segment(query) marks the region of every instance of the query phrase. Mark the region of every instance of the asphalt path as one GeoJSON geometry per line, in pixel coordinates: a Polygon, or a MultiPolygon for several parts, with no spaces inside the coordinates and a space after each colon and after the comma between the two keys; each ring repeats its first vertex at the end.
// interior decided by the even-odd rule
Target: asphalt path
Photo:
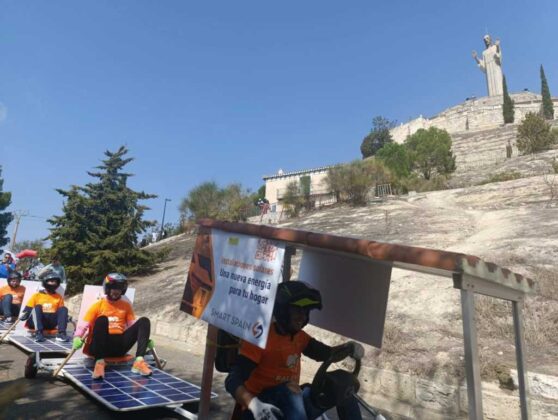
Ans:
{"type": "MultiPolygon", "coordinates": [[[[61,379],[53,379],[48,372],[39,372],[35,379],[24,379],[24,369],[27,355],[12,344],[0,344],[0,419],[57,419],[66,418],[102,420],[107,419],[171,419],[182,418],[169,409],[155,408],[125,413],[113,412],[81,391],[71,383],[61,379]],[[22,394],[21,398],[12,399],[22,394]],[[8,399],[7,405],[3,400],[8,399]]],[[[201,384],[203,358],[184,351],[175,342],[159,337],[154,337],[157,344],[158,356],[167,360],[165,371],[197,385],[201,384]]],[[[211,419],[229,419],[233,406],[233,400],[225,391],[223,386],[225,375],[215,372],[214,376],[213,391],[219,395],[212,402],[210,409],[211,419]]],[[[197,403],[182,406],[192,412],[197,412],[197,403]]]]}
{"type": "MultiPolygon", "coordinates": [[[[63,419],[67,418],[92,420],[119,419],[139,420],[156,419],[174,419],[183,418],[170,409],[156,408],[127,412],[113,412],[80,390],[70,382],[60,378],[54,379],[51,373],[39,371],[35,379],[24,379],[24,368],[28,355],[13,345],[4,343],[0,345],[0,419],[63,419]]],[[[154,336],[159,357],[167,360],[165,371],[197,385],[201,384],[203,357],[188,352],[181,347],[181,343],[161,337],[154,336]]],[[[214,371],[213,390],[219,396],[211,400],[210,418],[217,420],[228,420],[235,404],[224,388],[225,374],[214,371]]],[[[189,411],[197,413],[197,403],[182,406],[189,411]]],[[[338,419],[334,409],[327,413],[330,420],[338,419]]],[[[402,418],[384,413],[387,419],[397,419],[402,418]]],[[[363,419],[373,419],[368,413],[363,412],[363,419]]]]}

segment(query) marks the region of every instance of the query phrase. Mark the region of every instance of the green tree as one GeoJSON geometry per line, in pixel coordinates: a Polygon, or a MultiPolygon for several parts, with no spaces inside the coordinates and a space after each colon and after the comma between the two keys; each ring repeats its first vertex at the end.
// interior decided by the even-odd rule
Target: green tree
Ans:
{"type": "Polygon", "coordinates": [[[148,208],[140,203],[140,201],[157,197],[143,192],[136,192],[128,187],[127,182],[131,174],[123,172],[124,167],[134,159],[124,157],[129,151],[122,146],[115,152],[105,151],[106,158],[98,168],[98,172],[87,172],[98,181],[89,183],[82,187],[73,185],[69,190],[57,190],[65,199],[62,216],[53,216],[49,221],[53,227],[48,238],[53,242],[49,254],[57,254],[66,268],[71,292],[81,290],[82,285],[98,283],[108,272],[115,271],[130,275],[144,272],[153,266],[156,256],[137,247],[139,236],[155,223],[143,219],[144,213],[148,208]]]}
{"type": "Polygon", "coordinates": [[[328,170],[328,174],[325,180],[327,186],[336,196],[339,202],[347,202],[353,205],[365,205],[367,202],[368,193],[377,185],[391,182],[391,175],[389,171],[380,160],[374,159],[369,159],[362,161],[354,161],[349,164],[336,166],[328,170]]]}
{"type": "Polygon", "coordinates": [[[246,220],[247,216],[251,214],[251,210],[254,206],[253,202],[254,198],[250,193],[239,184],[231,184],[224,188],[220,188],[216,183],[212,182],[205,182],[192,189],[182,201],[179,207],[182,218],[188,220],[197,220],[203,218],[207,218],[237,221],[242,220],[246,220]]]}
{"type": "Polygon", "coordinates": [[[45,244],[43,240],[39,239],[35,240],[28,240],[18,241],[15,245],[13,251],[17,253],[17,252],[21,252],[22,250],[29,249],[37,251],[43,251],[45,248],[45,244]]]}
{"type": "Polygon", "coordinates": [[[394,142],[387,144],[378,151],[376,158],[382,161],[385,165],[398,178],[405,178],[409,176],[412,168],[412,164],[410,156],[405,146],[394,142]]]}
{"type": "Polygon", "coordinates": [[[291,217],[298,217],[305,204],[305,200],[302,194],[301,194],[299,182],[293,181],[287,185],[285,192],[280,198],[282,202],[288,216],[291,217]]]}
{"type": "Polygon", "coordinates": [[[363,159],[375,155],[377,151],[383,147],[386,144],[393,142],[390,132],[390,129],[394,127],[395,123],[381,116],[375,116],[372,121],[373,127],[371,131],[363,140],[361,144],[361,152],[363,159]]]}
{"type": "Polygon", "coordinates": [[[525,118],[518,127],[518,130],[516,144],[519,151],[523,154],[530,154],[549,149],[556,141],[556,135],[551,130],[550,124],[547,123],[544,118],[534,113],[528,113],[525,118]]]}
{"type": "Polygon", "coordinates": [[[503,76],[503,116],[505,124],[514,123],[514,102],[509,95],[505,76],[503,76]]]}
{"type": "Polygon", "coordinates": [[[0,247],[2,247],[7,244],[8,244],[9,240],[7,236],[7,228],[13,219],[13,214],[10,212],[3,212],[11,203],[11,192],[3,192],[3,178],[1,177],[2,173],[2,168],[0,165],[0,247]]]}
{"type": "Polygon", "coordinates": [[[542,115],[546,120],[550,120],[554,119],[554,109],[552,100],[550,92],[544,71],[542,64],[540,67],[541,89],[542,101],[542,115]]]}
{"type": "Polygon", "coordinates": [[[451,137],[447,131],[431,126],[428,130],[420,129],[405,140],[405,145],[410,154],[413,169],[419,172],[424,178],[428,180],[434,175],[445,175],[455,171],[455,157],[451,151],[452,144],[451,137]]]}

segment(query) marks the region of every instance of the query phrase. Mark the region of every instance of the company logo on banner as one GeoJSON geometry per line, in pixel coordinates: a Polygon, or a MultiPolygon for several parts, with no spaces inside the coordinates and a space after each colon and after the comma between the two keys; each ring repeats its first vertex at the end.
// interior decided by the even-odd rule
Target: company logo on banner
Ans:
{"type": "Polygon", "coordinates": [[[266,343],[272,315],[277,286],[280,280],[285,248],[283,243],[256,237],[231,233],[213,229],[203,229],[198,234],[182,302],[181,309],[251,343],[263,348],[266,343]]]}

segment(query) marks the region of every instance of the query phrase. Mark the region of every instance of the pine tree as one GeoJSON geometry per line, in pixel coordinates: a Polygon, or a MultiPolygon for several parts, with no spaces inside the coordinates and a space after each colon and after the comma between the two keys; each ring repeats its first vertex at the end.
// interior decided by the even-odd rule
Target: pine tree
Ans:
{"type": "Polygon", "coordinates": [[[59,255],[61,262],[65,264],[73,291],[79,290],[82,284],[95,284],[108,273],[114,271],[129,274],[139,273],[150,268],[154,262],[154,256],[138,247],[138,236],[155,223],[143,219],[144,213],[148,208],[138,202],[157,196],[134,191],[127,186],[127,180],[132,174],[122,172],[124,166],[134,159],[123,157],[128,151],[125,147],[121,147],[115,152],[106,151],[104,163],[97,167],[98,172],[87,172],[98,181],[89,183],[82,187],[74,186],[68,191],[56,190],[66,198],[62,216],[54,217],[48,221],[53,225],[51,229],[52,251],[59,255]]]}
{"type": "Polygon", "coordinates": [[[503,116],[505,124],[514,123],[514,102],[509,95],[505,76],[503,76],[503,116]]]}
{"type": "Polygon", "coordinates": [[[11,192],[3,192],[3,179],[1,178],[2,172],[2,168],[0,165],[0,247],[1,247],[9,243],[9,239],[7,236],[7,228],[10,223],[13,219],[13,214],[10,212],[1,212],[4,210],[11,204],[11,192]]]}
{"type": "Polygon", "coordinates": [[[546,120],[550,120],[554,119],[554,109],[552,100],[550,92],[544,71],[542,64],[540,67],[541,86],[542,104],[542,115],[546,120]]]}

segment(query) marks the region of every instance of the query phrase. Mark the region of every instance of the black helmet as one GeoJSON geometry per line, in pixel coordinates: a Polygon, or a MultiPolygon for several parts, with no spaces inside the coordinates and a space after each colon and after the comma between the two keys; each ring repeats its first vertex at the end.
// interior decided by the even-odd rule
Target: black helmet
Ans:
{"type": "Polygon", "coordinates": [[[111,273],[106,276],[103,284],[103,288],[105,295],[109,296],[109,290],[113,289],[117,289],[122,291],[122,296],[126,293],[128,285],[127,277],[122,274],[118,273],[111,273]]]}
{"type": "Polygon", "coordinates": [[[45,289],[50,293],[54,293],[59,286],[60,286],[61,282],[60,275],[55,272],[51,271],[46,274],[46,275],[42,280],[42,284],[45,289]],[[56,285],[49,285],[48,282],[54,280],[56,283],[56,285]]]}
{"type": "Polygon", "coordinates": [[[289,306],[293,306],[306,309],[309,311],[313,309],[322,309],[322,301],[320,291],[311,287],[306,283],[302,281],[288,281],[279,284],[278,286],[273,314],[277,322],[283,330],[293,334],[296,331],[290,331],[289,306]]]}

